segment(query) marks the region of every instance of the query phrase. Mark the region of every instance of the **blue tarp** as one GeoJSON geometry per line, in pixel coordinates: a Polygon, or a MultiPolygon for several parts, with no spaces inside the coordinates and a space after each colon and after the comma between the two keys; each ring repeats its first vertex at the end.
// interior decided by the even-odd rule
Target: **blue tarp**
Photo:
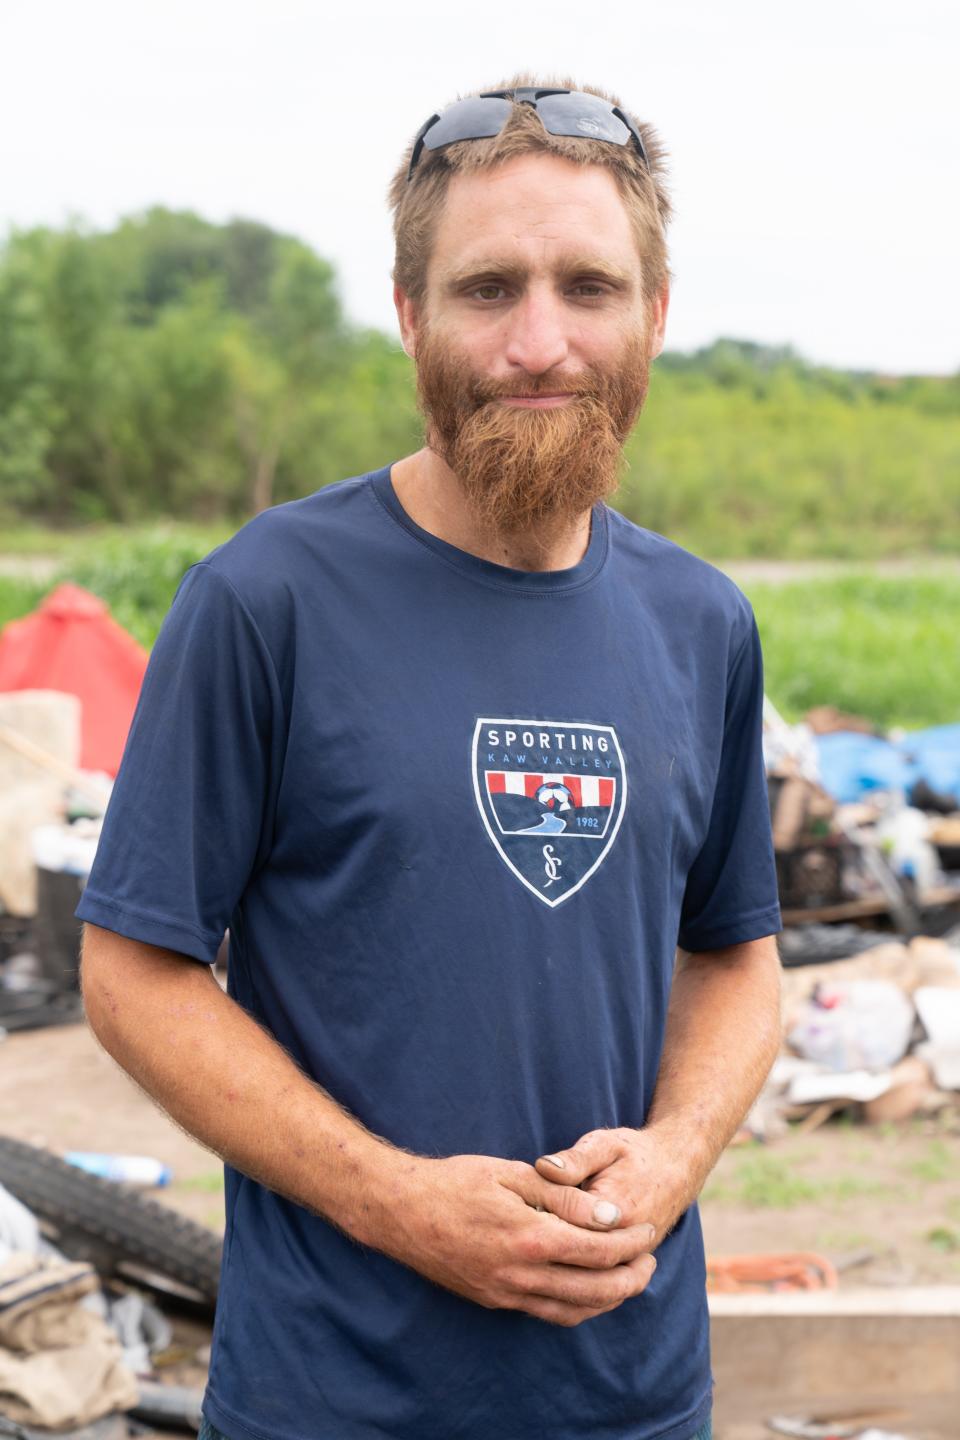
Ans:
{"type": "Polygon", "coordinates": [[[908,791],[921,777],[936,791],[952,796],[960,808],[960,724],[949,724],[909,733],[897,743],[878,737],[852,732],[839,732],[815,736],[822,785],[840,803],[856,802],[873,790],[898,788],[908,791]]]}

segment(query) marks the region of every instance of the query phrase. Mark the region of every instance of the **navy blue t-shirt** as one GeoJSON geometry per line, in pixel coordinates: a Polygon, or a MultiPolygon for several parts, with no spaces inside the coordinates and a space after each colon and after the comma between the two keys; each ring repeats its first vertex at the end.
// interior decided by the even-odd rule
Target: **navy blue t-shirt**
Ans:
{"type": "MultiPolygon", "coordinates": [[[[716,568],[598,503],[583,560],[568,569],[528,573],[462,552],[418,526],[400,505],[387,466],[262,513],[185,574],[153,650],[78,918],[209,963],[230,927],[229,990],[319,1083],[375,1133],[422,1155],[481,1153],[531,1162],[598,1127],[643,1126],[655,1087],[677,946],[700,952],[776,933],[780,922],[762,750],[762,655],[753,612],[742,592],[716,568]]],[[[613,1311],[569,1329],[462,1299],[227,1166],[225,1255],[204,1413],[234,1440],[690,1440],[709,1414],[712,1390],[702,1233],[695,1204],[661,1244],[649,1288],[613,1311]]]]}

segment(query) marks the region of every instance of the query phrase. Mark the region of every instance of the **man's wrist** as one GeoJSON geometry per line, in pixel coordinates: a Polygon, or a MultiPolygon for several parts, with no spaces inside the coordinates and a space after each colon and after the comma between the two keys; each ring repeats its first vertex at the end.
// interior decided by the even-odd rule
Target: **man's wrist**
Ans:
{"type": "Polygon", "coordinates": [[[716,1159],[706,1138],[694,1124],[684,1122],[675,1116],[650,1119],[644,1129],[648,1137],[654,1140],[662,1156],[666,1171],[664,1178],[667,1186],[678,1196],[678,1216],[696,1199],[712,1169],[716,1159]]]}
{"type": "Polygon", "coordinates": [[[425,1159],[398,1148],[366,1131],[361,1131],[359,1136],[338,1143],[338,1155],[345,1157],[337,1187],[323,1206],[323,1213],[359,1243],[381,1250],[395,1228],[425,1159]]]}

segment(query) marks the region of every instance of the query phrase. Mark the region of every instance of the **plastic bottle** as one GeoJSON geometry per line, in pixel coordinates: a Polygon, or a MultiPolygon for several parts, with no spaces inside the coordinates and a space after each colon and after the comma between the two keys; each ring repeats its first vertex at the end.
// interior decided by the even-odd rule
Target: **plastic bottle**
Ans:
{"type": "Polygon", "coordinates": [[[163,1187],[172,1181],[172,1169],[153,1157],[110,1154],[106,1153],[69,1151],[63,1157],[68,1163],[106,1180],[146,1187],[163,1187]]]}

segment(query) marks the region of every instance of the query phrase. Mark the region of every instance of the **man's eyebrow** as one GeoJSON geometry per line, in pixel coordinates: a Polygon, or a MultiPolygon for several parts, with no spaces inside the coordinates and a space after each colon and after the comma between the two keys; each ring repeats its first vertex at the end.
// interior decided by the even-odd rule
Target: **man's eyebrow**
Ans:
{"type": "MultiPolygon", "coordinates": [[[[452,291],[472,282],[476,283],[493,277],[521,281],[528,278],[532,268],[513,259],[501,259],[497,257],[479,257],[444,273],[441,277],[442,288],[452,291]]],[[[634,283],[634,277],[625,269],[611,261],[596,256],[583,255],[563,258],[554,268],[566,278],[576,275],[601,278],[616,286],[629,287],[634,283]]]]}

